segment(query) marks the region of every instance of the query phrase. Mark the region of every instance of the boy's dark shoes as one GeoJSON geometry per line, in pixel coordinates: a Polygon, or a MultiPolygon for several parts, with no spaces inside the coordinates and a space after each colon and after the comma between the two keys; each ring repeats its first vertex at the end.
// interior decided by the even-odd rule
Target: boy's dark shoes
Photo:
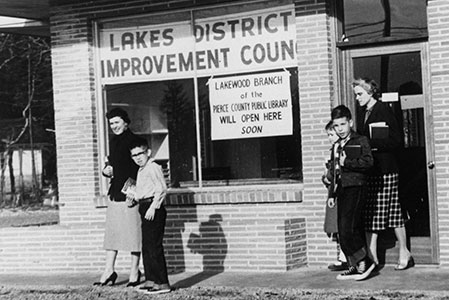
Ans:
{"type": "Polygon", "coordinates": [[[349,269],[342,273],[338,275],[337,275],[336,279],[339,280],[355,280],[357,276],[360,276],[360,274],[355,266],[350,266],[349,269]]]}
{"type": "Polygon", "coordinates": [[[376,265],[372,260],[367,257],[361,261],[357,264],[357,267],[352,266],[346,271],[338,275],[337,278],[339,280],[354,280],[358,281],[363,280],[369,277],[369,276],[373,271],[375,269],[376,265]]]}
{"type": "Polygon", "coordinates": [[[356,276],[355,280],[359,281],[368,278],[369,276],[372,272],[375,269],[376,265],[371,259],[367,257],[358,263],[357,267],[358,273],[359,271],[359,276],[356,276]]]}
{"type": "Polygon", "coordinates": [[[338,261],[337,263],[332,263],[328,265],[328,269],[332,271],[343,271],[348,269],[348,264],[345,262],[338,261]]]}

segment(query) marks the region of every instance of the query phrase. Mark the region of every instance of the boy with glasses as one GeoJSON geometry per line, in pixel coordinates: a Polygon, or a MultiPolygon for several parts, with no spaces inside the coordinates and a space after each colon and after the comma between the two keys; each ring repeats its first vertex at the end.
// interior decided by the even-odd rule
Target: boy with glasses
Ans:
{"type": "Polygon", "coordinates": [[[150,158],[151,152],[145,139],[140,138],[130,144],[129,148],[133,161],[140,167],[137,174],[135,193],[139,206],[139,212],[141,216],[142,226],[142,253],[145,276],[147,283],[139,289],[149,294],[156,294],[167,293],[171,291],[168,279],[166,263],[163,246],[163,240],[167,213],[163,204],[166,195],[167,187],[161,166],[156,163],[150,158]]]}

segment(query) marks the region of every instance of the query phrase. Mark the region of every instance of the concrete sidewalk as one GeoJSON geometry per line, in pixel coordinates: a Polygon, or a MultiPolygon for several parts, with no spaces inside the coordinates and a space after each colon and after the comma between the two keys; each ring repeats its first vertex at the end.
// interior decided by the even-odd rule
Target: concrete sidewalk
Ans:
{"type": "MultiPolygon", "coordinates": [[[[182,288],[196,286],[208,287],[213,286],[246,287],[262,287],[308,289],[341,289],[366,290],[421,291],[447,291],[449,296],[449,268],[441,268],[426,266],[419,266],[403,271],[395,271],[393,267],[388,265],[365,281],[340,281],[335,278],[338,272],[332,272],[324,268],[316,268],[306,267],[293,271],[278,273],[261,273],[227,272],[214,274],[205,272],[195,273],[183,273],[170,275],[170,282],[174,288],[182,288]]],[[[0,286],[71,286],[90,285],[99,279],[99,274],[69,274],[65,274],[36,275],[0,275],[0,286]]],[[[125,285],[127,281],[127,274],[119,274],[117,285],[125,285]]]]}

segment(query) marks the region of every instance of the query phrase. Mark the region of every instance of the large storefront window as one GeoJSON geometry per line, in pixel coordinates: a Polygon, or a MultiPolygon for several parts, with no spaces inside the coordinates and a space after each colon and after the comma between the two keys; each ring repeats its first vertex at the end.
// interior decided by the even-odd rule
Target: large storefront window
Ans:
{"type": "MultiPolygon", "coordinates": [[[[199,78],[201,129],[203,177],[206,180],[220,180],[249,179],[253,181],[262,180],[266,182],[273,179],[296,180],[300,179],[300,161],[299,106],[297,84],[298,77],[296,69],[292,68],[290,72],[291,99],[292,105],[289,109],[292,114],[292,135],[266,136],[258,138],[245,138],[245,135],[252,135],[260,129],[264,130],[263,126],[269,126],[269,121],[256,123],[264,125],[252,125],[251,118],[268,119],[278,117],[273,111],[262,107],[268,102],[252,102],[251,105],[261,105],[260,109],[245,109],[244,105],[236,106],[232,100],[226,110],[243,113],[219,114],[220,122],[241,123],[237,127],[236,135],[241,138],[219,139],[214,140],[211,131],[211,119],[208,78],[199,78]]],[[[282,102],[275,102],[267,105],[282,105],[282,102]]],[[[258,78],[265,78],[263,73],[257,73],[258,78]]],[[[215,110],[219,109],[215,104],[215,110]]],[[[221,127],[229,126],[225,124],[221,127]]]]}
{"type": "Polygon", "coordinates": [[[169,81],[113,85],[106,88],[108,110],[114,107],[121,107],[127,111],[131,120],[130,128],[136,134],[146,138],[152,150],[152,156],[158,163],[162,165],[171,183],[187,182],[195,179],[194,175],[196,150],[195,122],[193,88],[192,80],[173,80],[169,81]]]}
{"type": "Polygon", "coordinates": [[[168,181],[172,187],[251,184],[258,183],[296,182],[301,179],[300,131],[298,84],[296,61],[294,12],[292,5],[286,5],[286,1],[269,1],[248,5],[228,6],[211,10],[199,10],[105,22],[100,24],[100,39],[101,79],[105,89],[106,109],[119,106],[127,110],[131,118],[131,130],[149,140],[155,160],[164,167],[168,181]]]}

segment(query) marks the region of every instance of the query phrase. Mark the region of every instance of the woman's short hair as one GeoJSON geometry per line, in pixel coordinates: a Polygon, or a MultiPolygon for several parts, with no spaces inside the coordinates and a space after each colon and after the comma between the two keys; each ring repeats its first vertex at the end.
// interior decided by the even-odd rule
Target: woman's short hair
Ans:
{"type": "Polygon", "coordinates": [[[116,108],[111,109],[106,115],[106,117],[108,120],[115,117],[119,117],[122,118],[125,123],[130,124],[131,122],[127,112],[121,108],[116,107],[116,108]]]}
{"type": "Polygon", "coordinates": [[[359,78],[353,81],[352,86],[353,88],[357,86],[359,86],[365,90],[368,94],[373,95],[371,96],[377,100],[378,100],[380,96],[380,93],[378,84],[372,79],[364,77],[365,78],[359,78]]]}

